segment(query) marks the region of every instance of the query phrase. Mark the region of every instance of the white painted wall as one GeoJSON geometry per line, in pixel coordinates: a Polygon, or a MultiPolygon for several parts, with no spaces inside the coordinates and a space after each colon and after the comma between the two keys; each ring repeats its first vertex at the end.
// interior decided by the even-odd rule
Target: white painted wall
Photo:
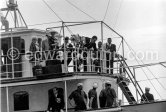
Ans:
{"type": "MultiPolygon", "coordinates": [[[[38,111],[42,111],[47,109],[48,103],[48,90],[56,86],[56,87],[60,87],[64,89],[64,82],[54,82],[56,83],[39,84],[33,85],[29,85],[13,87],[9,87],[9,108],[10,112],[16,112],[18,111],[14,111],[14,106],[13,95],[15,92],[22,91],[27,91],[29,94],[29,110],[21,111],[21,112],[38,111]]],[[[98,79],[77,79],[79,80],[75,80],[67,81],[67,86],[68,96],[70,95],[72,91],[74,91],[77,87],[77,83],[81,83],[80,82],[84,84],[84,86],[83,88],[86,93],[92,88],[92,84],[95,82],[96,82],[100,85],[99,86],[97,90],[98,96],[102,88],[104,80],[98,79]]],[[[2,88],[2,94],[1,96],[3,104],[1,102],[2,112],[7,112],[6,107],[7,106],[6,99],[6,92],[5,88],[2,88]]],[[[112,83],[113,86],[112,87],[117,91],[116,79],[109,79],[112,83]]],[[[68,108],[72,108],[70,104],[69,105],[69,101],[68,104],[68,108]]],[[[18,112],[20,112],[19,110],[18,112]]]]}

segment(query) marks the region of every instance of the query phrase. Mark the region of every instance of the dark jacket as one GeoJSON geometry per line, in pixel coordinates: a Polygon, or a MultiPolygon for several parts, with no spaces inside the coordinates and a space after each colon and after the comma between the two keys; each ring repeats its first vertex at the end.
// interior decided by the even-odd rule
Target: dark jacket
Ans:
{"type": "Polygon", "coordinates": [[[87,100],[87,96],[85,92],[81,90],[82,91],[76,90],[72,92],[69,97],[70,101],[72,99],[74,99],[74,101],[76,105],[75,109],[76,111],[79,110],[86,110],[87,108],[86,109],[86,104],[85,100],[87,100]]]}
{"type": "Polygon", "coordinates": [[[109,46],[106,42],[106,48],[104,48],[108,51],[112,52],[116,52],[116,45],[115,44],[111,44],[111,46],[109,46]]]}
{"type": "Polygon", "coordinates": [[[37,50],[37,45],[36,44],[32,42],[30,46],[30,49],[28,49],[32,52],[36,52],[37,50]]]}
{"type": "Polygon", "coordinates": [[[31,56],[30,56],[30,61],[35,61],[36,59],[39,59],[40,53],[39,52],[37,53],[37,51],[39,51],[39,49],[37,47],[39,47],[39,46],[37,46],[35,43],[32,42],[30,46],[29,51],[31,51],[32,54],[31,54],[31,56]],[[35,58],[37,58],[35,59],[35,58]]]}
{"type": "Polygon", "coordinates": [[[110,52],[106,54],[106,58],[107,60],[112,60],[113,61],[115,56],[115,52],[116,52],[116,45],[115,44],[111,44],[111,46],[107,45],[107,43],[106,43],[105,49],[107,52],[110,52]],[[111,55],[110,54],[111,53],[111,55]],[[111,57],[110,57],[111,56],[111,57]]]}
{"type": "Polygon", "coordinates": [[[106,88],[108,89],[103,89],[100,93],[99,98],[100,102],[100,106],[103,107],[112,107],[115,97],[116,99],[116,94],[114,89],[110,88],[106,88]]]}
{"type": "Polygon", "coordinates": [[[50,89],[48,92],[49,99],[48,108],[47,110],[51,110],[52,107],[52,112],[56,111],[55,110],[59,112],[60,112],[60,109],[63,109],[65,104],[64,102],[64,98],[63,94],[59,94],[56,96],[54,95],[53,90],[54,89],[50,89]]]}
{"type": "Polygon", "coordinates": [[[153,102],[154,100],[154,99],[153,95],[149,93],[146,93],[142,95],[141,100],[142,101],[146,100],[145,101],[153,102]]]}
{"type": "Polygon", "coordinates": [[[92,103],[92,107],[93,109],[97,109],[98,107],[97,98],[97,94],[96,90],[92,89],[91,90],[90,89],[88,93],[89,101],[92,97],[93,98],[92,103]]]}
{"type": "Polygon", "coordinates": [[[84,45],[84,48],[85,46],[88,50],[92,48],[95,50],[93,51],[97,51],[96,43],[94,43],[90,42],[90,43],[84,45]]]}

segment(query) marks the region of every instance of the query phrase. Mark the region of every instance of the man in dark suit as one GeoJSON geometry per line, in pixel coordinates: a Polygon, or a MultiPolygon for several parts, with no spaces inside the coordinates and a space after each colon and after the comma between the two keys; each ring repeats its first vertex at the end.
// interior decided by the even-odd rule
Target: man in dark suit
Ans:
{"type": "Polygon", "coordinates": [[[107,51],[106,56],[106,61],[107,73],[109,73],[109,66],[111,69],[111,74],[113,74],[113,64],[116,51],[116,45],[114,44],[112,44],[112,40],[113,39],[109,38],[107,39],[107,43],[105,43],[104,50],[107,51]]]}
{"type": "Polygon", "coordinates": [[[102,61],[103,61],[101,56],[102,52],[102,46],[103,48],[102,43],[100,40],[98,43],[98,48],[96,54],[96,58],[98,59],[94,61],[95,67],[95,71],[98,72],[98,69],[100,73],[102,70],[102,61]]]}
{"type": "MultiPolygon", "coordinates": [[[[88,57],[88,52],[86,53],[85,51],[83,55],[85,57],[83,58],[89,59],[90,58],[91,59],[95,57],[96,55],[97,47],[96,46],[97,36],[94,36],[92,37],[90,42],[85,44],[84,46],[85,50],[88,50],[90,54],[90,57],[88,57]]],[[[85,66],[87,66],[87,62],[85,62],[84,64],[85,68],[84,66],[84,71],[87,71],[87,67],[85,66]]],[[[90,60],[91,66],[90,64],[91,70],[94,70],[92,68],[93,64],[93,60],[90,60]]]]}
{"type": "Polygon", "coordinates": [[[64,101],[63,89],[61,88],[54,87],[54,88],[49,90],[48,93],[49,101],[48,106],[48,110],[47,108],[48,112],[61,112],[61,110],[63,110],[65,104],[64,101]]]}
{"type": "Polygon", "coordinates": [[[95,43],[97,40],[97,36],[93,36],[91,39],[91,42],[85,45],[84,48],[85,46],[88,50],[92,50],[97,51],[96,43],[95,43]]]}

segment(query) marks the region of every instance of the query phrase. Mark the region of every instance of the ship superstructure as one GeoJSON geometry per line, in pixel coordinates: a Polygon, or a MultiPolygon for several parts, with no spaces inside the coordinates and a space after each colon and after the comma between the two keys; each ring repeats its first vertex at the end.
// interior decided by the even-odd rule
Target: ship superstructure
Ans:
{"type": "MultiPolygon", "coordinates": [[[[96,110],[89,109],[84,111],[116,112],[123,111],[139,111],[154,112],[158,111],[160,112],[164,112],[165,101],[155,102],[151,102],[147,101],[147,98],[143,99],[144,103],[139,101],[139,99],[144,92],[139,84],[136,80],[135,76],[135,72],[132,71],[133,66],[128,66],[125,56],[124,41],[124,37],[118,33],[108,25],[102,21],[71,22],[66,22],[62,21],[60,26],[50,27],[45,30],[32,29],[28,29],[26,24],[24,20],[21,15],[22,20],[25,24],[24,28],[18,26],[18,22],[15,18],[15,28],[10,28],[5,23],[5,29],[1,31],[1,37],[0,41],[1,45],[1,70],[1,112],[13,112],[17,111],[26,112],[43,112],[47,110],[48,102],[48,91],[53,88],[58,87],[64,89],[65,105],[64,111],[69,112],[74,110],[74,103],[71,105],[68,101],[68,97],[71,92],[76,89],[76,85],[81,82],[84,86],[84,90],[86,93],[90,90],[93,83],[98,82],[98,87],[97,92],[99,97],[100,92],[104,87],[105,81],[110,81],[117,94],[119,93],[118,88],[120,88],[123,94],[128,102],[128,105],[124,105],[119,101],[118,94],[117,97],[117,106],[116,104],[111,108],[100,108],[96,110]],[[108,32],[109,30],[114,38],[119,40],[119,52],[115,52],[113,64],[115,68],[107,67],[107,55],[111,56],[112,53],[104,51],[103,47],[100,52],[97,52],[97,58],[94,54],[94,49],[87,49],[76,47],[77,43],[81,44],[86,41],[86,36],[77,35],[77,31],[74,35],[69,28],[73,27],[82,26],[92,24],[98,24],[100,31],[100,37],[97,38],[104,44],[104,36],[107,35],[105,29],[106,27],[108,32]],[[57,48],[53,47],[53,49],[43,50],[42,45],[45,40],[49,37],[51,37],[51,33],[55,33],[55,40],[52,40],[55,45],[54,41],[61,47],[57,48]],[[39,42],[39,50],[34,52],[30,50],[31,43],[34,38],[39,42]],[[71,36],[70,40],[75,47],[69,48],[65,42],[65,38],[69,35],[70,32],[71,36]],[[136,91],[136,97],[132,92],[129,84],[134,86],[136,91]],[[94,63],[99,59],[99,66],[94,63]],[[96,72],[96,67],[100,68],[96,72]],[[79,61],[81,57],[82,61],[79,61]],[[83,54],[86,53],[86,56],[83,54]],[[110,71],[113,70],[113,73],[110,71]]],[[[5,21],[9,11],[14,11],[15,17],[17,19],[16,13],[17,11],[21,14],[18,9],[16,3],[10,1],[7,8],[1,10],[7,10],[6,16],[4,19],[5,21]]],[[[141,64],[137,66],[142,67],[141,64]]]]}

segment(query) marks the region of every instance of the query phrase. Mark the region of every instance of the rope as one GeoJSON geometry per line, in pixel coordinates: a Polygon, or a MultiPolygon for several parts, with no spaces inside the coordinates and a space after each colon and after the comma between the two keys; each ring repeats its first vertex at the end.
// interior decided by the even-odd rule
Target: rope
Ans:
{"type": "Polygon", "coordinates": [[[119,8],[117,13],[115,17],[115,22],[113,26],[113,28],[115,28],[119,15],[120,11],[123,1],[124,0],[121,0],[119,8]]]}
{"type": "Polygon", "coordinates": [[[158,79],[154,74],[149,68],[148,66],[146,67],[153,76],[161,86],[163,88],[166,90],[166,88],[164,86],[158,79]]]}
{"type": "Polygon", "coordinates": [[[23,25],[21,15],[19,13],[19,17],[21,25],[22,27],[23,25]]]}
{"type": "MultiPolygon", "coordinates": [[[[45,0],[42,0],[51,11],[62,21],[63,21],[61,17],[49,6],[45,0]]],[[[67,28],[69,32],[69,33],[73,34],[71,30],[64,24],[67,28]]]]}
{"type": "Polygon", "coordinates": [[[61,17],[49,6],[45,0],[42,0],[51,11],[62,21],[63,21],[61,17]]]}
{"type": "Polygon", "coordinates": [[[122,41],[121,41],[118,47],[117,52],[119,51],[122,44],[122,41]]]}
{"type": "Polygon", "coordinates": [[[97,20],[91,16],[84,11],[79,8],[68,0],[64,0],[67,2],[75,8],[86,15],[90,18],[94,20],[95,21],[97,20]]]}
{"type": "MultiPolygon", "coordinates": [[[[155,90],[161,99],[163,98],[161,96],[151,81],[146,73],[143,68],[141,68],[145,75],[148,80],[155,90]]],[[[130,45],[126,42],[125,38],[124,41],[130,50],[133,51],[134,53],[133,53],[132,53],[134,57],[135,57],[135,54],[134,55],[135,51],[129,46],[130,45]]],[[[135,58],[136,59],[137,63],[139,64],[138,60],[135,58]]]]}
{"type": "Polygon", "coordinates": [[[159,64],[166,68],[166,66],[163,64],[161,63],[159,64]]]}
{"type": "MultiPolygon", "coordinates": [[[[166,77],[160,77],[158,78],[156,79],[165,79],[166,77]]],[[[146,80],[138,80],[140,81],[136,81],[139,82],[148,81],[146,80]]],[[[148,79],[151,80],[155,80],[156,78],[151,78],[153,79],[148,79]]]]}
{"type": "Polygon", "coordinates": [[[165,62],[153,63],[146,64],[140,65],[128,66],[130,67],[139,68],[149,66],[159,65],[160,63],[160,65],[164,63],[166,63],[166,60],[165,62]]]}
{"type": "MultiPolygon", "coordinates": [[[[159,81],[153,73],[149,68],[148,66],[145,66],[148,70],[153,75],[154,78],[156,78],[157,82],[161,85],[162,88],[164,88],[166,90],[166,88],[161,84],[161,82],[159,82],[159,81]]],[[[144,63],[142,60],[140,60],[143,65],[144,63]]],[[[133,50],[134,51],[134,50],[133,50]]],[[[134,53],[135,53],[135,52],[134,53]]]]}
{"type": "Polygon", "coordinates": [[[64,24],[69,32],[69,33],[73,35],[73,33],[66,24],[64,24]]]}
{"type": "Polygon", "coordinates": [[[103,20],[104,21],[106,17],[108,10],[110,2],[110,0],[109,0],[107,6],[105,14],[103,20]]]}
{"type": "Polygon", "coordinates": [[[14,18],[11,12],[12,11],[9,11],[13,20],[14,22],[14,18]]]}
{"type": "Polygon", "coordinates": [[[47,24],[58,23],[62,21],[58,21],[56,22],[51,22],[45,23],[33,24],[27,26],[34,26],[47,24]]]}

